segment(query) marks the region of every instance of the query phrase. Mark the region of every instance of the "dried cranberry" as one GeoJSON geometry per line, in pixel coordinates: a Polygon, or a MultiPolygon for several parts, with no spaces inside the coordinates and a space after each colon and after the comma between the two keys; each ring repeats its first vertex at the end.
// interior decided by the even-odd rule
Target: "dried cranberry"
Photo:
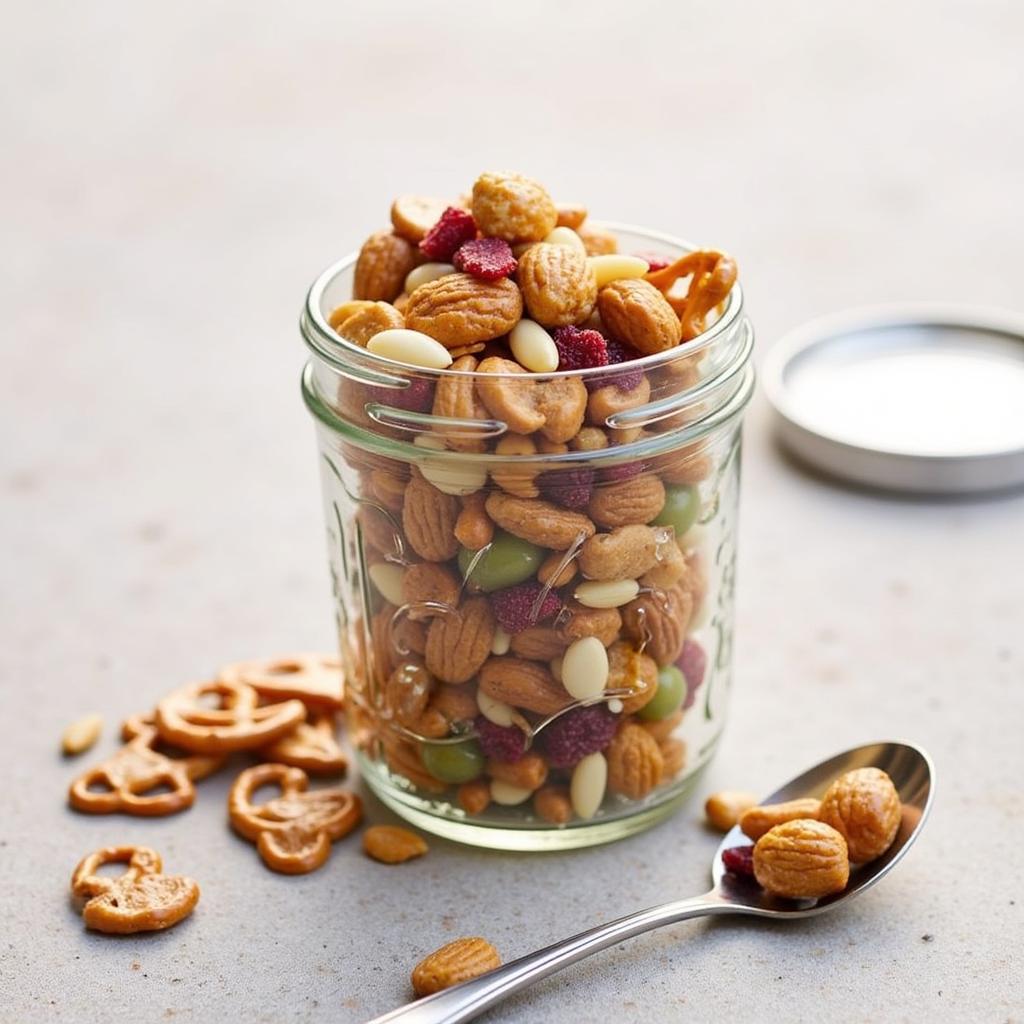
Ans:
{"type": "Polygon", "coordinates": [[[738,876],[753,877],[754,873],[753,864],[754,845],[745,845],[727,849],[722,852],[722,862],[727,871],[738,876]]]}

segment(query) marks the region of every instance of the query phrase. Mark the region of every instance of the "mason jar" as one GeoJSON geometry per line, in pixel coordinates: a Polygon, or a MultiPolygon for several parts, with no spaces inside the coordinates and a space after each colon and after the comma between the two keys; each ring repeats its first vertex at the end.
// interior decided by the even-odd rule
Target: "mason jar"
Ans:
{"type": "MultiPolygon", "coordinates": [[[[330,312],[351,298],[355,254],[324,270],[309,291],[300,326],[311,355],[302,377],[303,399],[315,419],[333,593],[344,670],[349,733],[364,781],[384,803],[420,829],[492,849],[540,850],[577,847],[615,839],[651,826],[677,808],[714,754],[725,723],[730,688],[742,415],[753,390],[752,333],[737,283],[705,332],[678,347],[628,363],[529,377],[477,372],[475,358],[438,371],[385,360],[342,338],[330,326],[330,312]],[[481,387],[491,389],[487,405],[478,401],[481,387]],[[585,400],[582,426],[574,405],[585,400]]],[[[609,224],[621,250],[676,258],[693,248],[660,233],[609,224]]]]}

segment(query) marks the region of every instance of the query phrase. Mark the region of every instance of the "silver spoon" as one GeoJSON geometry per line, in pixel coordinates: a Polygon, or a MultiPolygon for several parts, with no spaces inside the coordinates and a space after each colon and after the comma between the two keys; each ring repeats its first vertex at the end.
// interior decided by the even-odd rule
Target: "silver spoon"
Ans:
{"type": "Polygon", "coordinates": [[[836,777],[853,769],[874,766],[886,771],[893,781],[903,804],[902,824],[890,849],[879,859],[852,871],[846,890],[819,900],[788,900],[770,896],[751,880],[736,877],[724,871],[721,855],[725,849],[751,842],[735,827],[724,837],[712,864],[713,889],[705,895],[652,907],[591,929],[510,962],[486,974],[397,1009],[369,1023],[402,1022],[406,1024],[450,1024],[471,1019],[508,996],[592,954],[649,930],[699,916],[737,914],[790,921],[829,911],[874,885],[900,860],[921,831],[933,799],[933,765],[924,750],[907,743],[889,742],[859,746],[822,762],[763,799],[762,803],[776,803],[802,797],[820,797],[836,777]]]}

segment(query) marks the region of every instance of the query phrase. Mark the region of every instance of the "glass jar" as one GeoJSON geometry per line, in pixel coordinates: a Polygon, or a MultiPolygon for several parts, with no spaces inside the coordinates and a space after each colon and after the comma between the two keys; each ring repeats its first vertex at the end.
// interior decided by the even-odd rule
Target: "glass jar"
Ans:
{"type": "MultiPolygon", "coordinates": [[[[354,254],[326,270],[310,288],[300,327],[312,355],[303,373],[303,396],[316,421],[331,572],[346,683],[348,724],[362,775],[377,797],[421,829],[486,847],[523,850],[570,848],[619,838],[655,824],[678,806],[713,755],[724,725],[730,682],[741,417],[753,389],[752,331],[737,284],[706,332],[676,348],[625,365],[532,376],[477,373],[471,360],[445,370],[415,369],[378,357],[338,336],[329,326],[330,311],[351,298],[354,254]],[[500,390],[486,407],[478,400],[481,387],[500,390]],[[501,419],[486,410],[507,408],[501,419]]],[[[621,250],[678,257],[692,248],[665,235],[609,224],[621,250]]]]}

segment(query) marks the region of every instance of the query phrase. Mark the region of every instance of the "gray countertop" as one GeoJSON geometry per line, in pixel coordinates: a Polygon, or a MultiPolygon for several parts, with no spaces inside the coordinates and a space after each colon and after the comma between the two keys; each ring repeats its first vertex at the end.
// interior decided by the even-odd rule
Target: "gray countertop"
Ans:
{"type": "MultiPolygon", "coordinates": [[[[607,218],[648,224],[736,252],[763,352],[782,332],[819,313],[891,299],[950,300],[1019,308],[1024,267],[1019,49],[1024,13],[1016,3],[769,4],[447,4],[23,4],[7,11],[0,68],[3,349],[1,475],[4,575],[0,606],[6,810],[0,823],[0,1021],[360,1021],[407,999],[409,967],[425,952],[458,935],[485,933],[508,958],[638,906],[702,889],[716,838],[700,826],[700,798],[666,824],[620,844],[562,855],[502,855],[434,841],[426,859],[391,870],[365,860],[355,839],[338,844],[324,870],[294,880],[273,875],[225,825],[226,775],[205,782],[191,812],[155,821],[74,815],[63,794],[77,769],[55,751],[64,725],[95,708],[109,723],[98,753],[114,750],[113,724],[169,689],[241,657],[331,646],[331,617],[312,430],[298,396],[297,308],[313,274],[385,222],[394,193],[460,191],[484,168],[515,166],[607,218]],[[149,843],[204,889],[194,917],[167,933],[121,939],[87,934],[66,898],[71,869],[87,850],[116,841],[149,843]]],[[[1021,1021],[1022,923],[1022,513],[1021,496],[966,502],[909,502],[841,489],[798,471],[774,449],[760,398],[747,420],[734,701],[725,741],[697,796],[723,786],[765,789],[828,752],[873,738],[910,737],[930,748],[939,770],[934,819],[903,867],[844,912],[793,926],[694,922],[636,939],[561,975],[490,1015],[491,1020],[1021,1021]]],[[[370,821],[390,816],[368,798],[370,821]]]]}

